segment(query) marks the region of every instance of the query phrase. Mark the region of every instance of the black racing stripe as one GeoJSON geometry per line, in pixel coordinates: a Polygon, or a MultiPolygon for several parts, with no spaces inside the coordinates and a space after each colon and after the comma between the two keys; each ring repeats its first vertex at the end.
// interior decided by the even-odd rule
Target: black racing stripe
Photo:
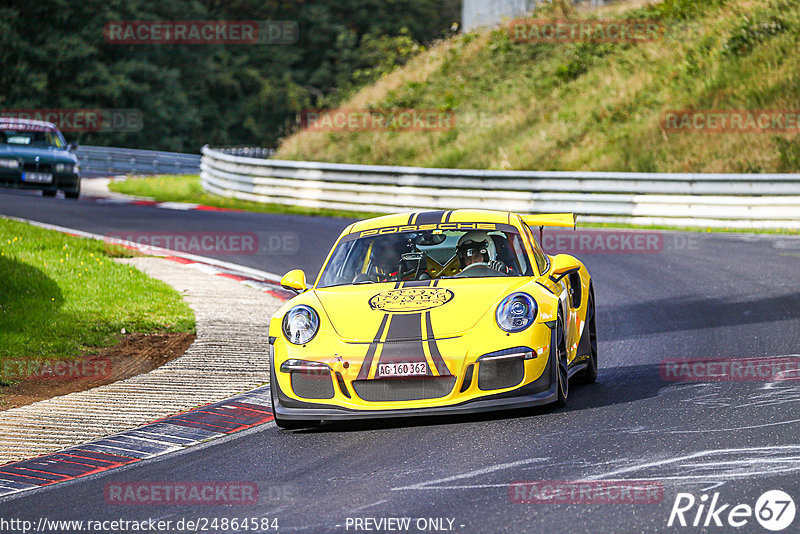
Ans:
{"type": "Polygon", "coordinates": [[[365,379],[368,377],[372,362],[382,335],[391,314],[385,314],[375,337],[373,341],[370,345],[359,372],[358,379],[365,379]]]}
{"type": "Polygon", "coordinates": [[[439,211],[433,211],[425,212],[418,214],[415,224],[419,225],[428,224],[433,224],[440,223],[442,217],[445,213],[444,209],[439,211]]]}
{"type": "Polygon", "coordinates": [[[427,338],[428,348],[432,359],[440,376],[446,376],[451,374],[446,364],[443,359],[436,343],[431,320],[430,312],[426,312],[425,315],[427,338]]]}
{"type": "Polygon", "coordinates": [[[420,313],[395,315],[390,325],[378,364],[397,363],[406,363],[427,362],[422,345],[422,318],[420,313]]]}
{"type": "Polygon", "coordinates": [[[455,211],[451,210],[446,213],[446,214],[443,221],[441,221],[445,223],[449,222],[451,217],[454,212],[455,211]]]}
{"type": "Polygon", "coordinates": [[[420,313],[412,313],[410,314],[399,314],[394,316],[385,339],[386,342],[391,342],[409,340],[422,340],[420,313]]]}
{"type": "Polygon", "coordinates": [[[406,225],[410,225],[413,224],[414,217],[416,216],[416,213],[411,213],[406,224],[406,225]]]}

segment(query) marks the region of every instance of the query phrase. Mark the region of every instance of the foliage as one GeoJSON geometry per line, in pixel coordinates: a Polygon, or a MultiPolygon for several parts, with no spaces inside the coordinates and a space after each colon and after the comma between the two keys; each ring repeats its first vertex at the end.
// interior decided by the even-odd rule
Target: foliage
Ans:
{"type": "Polygon", "coordinates": [[[306,108],[326,105],[388,72],[422,50],[426,44],[446,35],[457,16],[458,1],[450,0],[320,0],[289,1],[269,0],[188,0],[181,2],[154,2],[146,0],[39,0],[32,2],[3,3],[0,16],[0,109],[139,109],[142,114],[145,128],[133,133],[66,133],[69,138],[88,144],[196,152],[203,144],[275,146],[277,140],[294,126],[297,113],[306,108]],[[296,21],[299,27],[299,41],[292,45],[195,45],[111,44],[106,41],[102,30],[109,21],[170,21],[207,20],[296,21]]]}

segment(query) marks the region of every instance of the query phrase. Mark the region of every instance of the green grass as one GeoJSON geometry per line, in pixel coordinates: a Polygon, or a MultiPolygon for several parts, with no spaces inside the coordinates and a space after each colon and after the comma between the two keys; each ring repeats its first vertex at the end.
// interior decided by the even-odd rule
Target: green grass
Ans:
{"type": "Polygon", "coordinates": [[[136,269],[113,261],[114,257],[129,255],[124,249],[109,246],[99,241],[74,237],[11,220],[0,218],[0,359],[70,359],[97,348],[115,344],[122,329],[130,333],[177,332],[194,332],[195,320],[193,312],[176,291],[163,282],[153,279],[136,269]]]}
{"type": "MultiPolygon", "coordinates": [[[[800,136],[796,133],[667,133],[660,127],[664,111],[691,110],[797,110],[800,99],[800,0],[668,0],[643,7],[611,6],[598,12],[569,15],[578,18],[659,20],[666,30],[663,39],[644,43],[514,43],[505,29],[458,36],[438,44],[340,105],[343,109],[417,108],[451,111],[456,115],[456,128],[445,132],[423,131],[300,132],[283,140],[277,158],[347,163],[490,169],[673,172],[800,172],[800,136]]],[[[550,7],[535,14],[535,18],[565,18],[550,7]]]]}
{"type": "Polygon", "coordinates": [[[180,202],[201,204],[214,207],[264,213],[278,213],[285,214],[359,218],[374,217],[382,214],[371,214],[362,212],[307,208],[279,204],[261,203],[220,196],[208,193],[202,189],[199,175],[162,175],[153,177],[131,177],[122,181],[112,181],[109,185],[110,191],[136,196],[147,197],[159,202],[180,202]]]}

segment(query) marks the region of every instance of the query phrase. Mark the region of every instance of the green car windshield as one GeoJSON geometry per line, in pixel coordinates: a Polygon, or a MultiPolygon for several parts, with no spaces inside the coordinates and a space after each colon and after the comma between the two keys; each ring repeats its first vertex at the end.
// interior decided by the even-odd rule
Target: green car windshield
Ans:
{"type": "Polygon", "coordinates": [[[49,130],[47,131],[33,131],[9,129],[2,129],[0,132],[0,144],[15,146],[47,147],[64,148],[66,144],[63,138],[58,131],[49,130]]]}
{"type": "Polygon", "coordinates": [[[434,279],[524,276],[532,276],[533,272],[521,237],[514,226],[497,224],[494,230],[437,230],[402,232],[361,237],[348,235],[340,241],[323,271],[318,287],[434,279]]]}

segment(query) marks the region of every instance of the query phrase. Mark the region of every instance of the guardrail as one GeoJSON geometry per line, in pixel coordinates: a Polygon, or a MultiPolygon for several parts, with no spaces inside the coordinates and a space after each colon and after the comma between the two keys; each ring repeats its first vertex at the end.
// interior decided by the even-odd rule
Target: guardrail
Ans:
{"type": "Polygon", "coordinates": [[[82,175],[90,176],[124,174],[188,174],[199,173],[201,156],[197,154],[191,154],[92,146],[81,146],[75,151],[81,165],[82,175]]]}
{"type": "Polygon", "coordinates": [[[217,148],[216,150],[225,154],[231,155],[266,159],[271,157],[276,153],[275,149],[270,148],[254,147],[247,146],[243,147],[237,147],[217,148]]]}
{"type": "Polygon", "coordinates": [[[507,210],[523,213],[576,212],[586,222],[624,222],[673,226],[706,226],[740,228],[800,228],[800,174],[678,174],[656,173],[500,171],[376,166],[287,161],[238,156],[205,146],[202,151],[201,178],[204,189],[215,194],[266,203],[384,213],[408,210],[471,208],[507,210]]]}

